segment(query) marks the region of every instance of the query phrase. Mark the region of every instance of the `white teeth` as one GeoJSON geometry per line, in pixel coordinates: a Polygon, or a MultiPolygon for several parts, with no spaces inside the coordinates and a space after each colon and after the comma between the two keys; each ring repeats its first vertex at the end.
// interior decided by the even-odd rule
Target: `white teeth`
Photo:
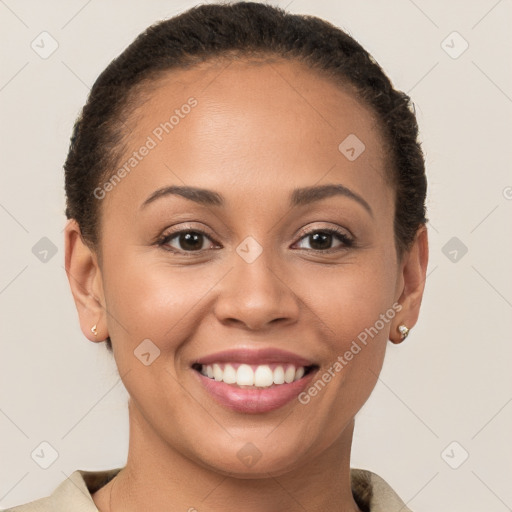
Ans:
{"type": "Polygon", "coordinates": [[[216,381],[219,381],[223,380],[223,373],[219,365],[218,364],[214,364],[213,367],[213,376],[216,381]]]}
{"type": "Polygon", "coordinates": [[[260,365],[256,366],[255,371],[249,364],[240,364],[237,369],[231,364],[222,365],[215,362],[213,365],[201,365],[201,373],[206,376],[217,381],[222,381],[228,384],[235,384],[239,386],[255,386],[261,388],[266,388],[275,385],[280,385],[286,383],[291,383],[303,377],[305,373],[305,367],[300,367],[296,369],[294,365],[278,365],[273,371],[269,365],[260,365]]]}
{"type": "Polygon", "coordinates": [[[268,365],[261,365],[263,366],[258,366],[255,372],[254,377],[254,385],[258,387],[270,387],[273,383],[273,373],[268,365]]]}
{"type": "Polygon", "coordinates": [[[232,384],[237,382],[237,372],[233,367],[232,365],[226,363],[223,374],[223,379],[222,379],[225,383],[232,384]]]}
{"type": "Polygon", "coordinates": [[[273,380],[274,384],[282,384],[285,382],[284,377],[284,370],[282,366],[277,366],[273,373],[273,380]]]}
{"type": "Polygon", "coordinates": [[[303,377],[303,376],[305,372],[304,367],[301,367],[297,369],[294,377],[294,381],[298,380],[303,377]]]}
{"type": "Polygon", "coordinates": [[[252,369],[249,365],[243,364],[239,366],[236,375],[236,384],[241,385],[254,386],[254,373],[252,369]]]}
{"type": "Polygon", "coordinates": [[[295,373],[295,367],[293,366],[289,366],[286,370],[284,374],[284,379],[286,383],[290,383],[294,381],[295,373]]]}

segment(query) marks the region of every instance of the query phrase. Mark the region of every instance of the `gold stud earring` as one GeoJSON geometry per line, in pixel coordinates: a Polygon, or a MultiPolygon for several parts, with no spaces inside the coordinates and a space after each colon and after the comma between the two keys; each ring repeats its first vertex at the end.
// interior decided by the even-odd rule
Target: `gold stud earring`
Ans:
{"type": "Polygon", "coordinates": [[[97,331],[97,325],[96,324],[91,328],[91,332],[95,335],[93,336],[97,336],[98,332],[97,331]]]}
{"type": "Polygon", "coordinates": [[[402,324],[398,326],[398,329],[402,337],[402,341],[406,339],[409,333],[410,329],[408,328],[403,324],[402,324]]]}

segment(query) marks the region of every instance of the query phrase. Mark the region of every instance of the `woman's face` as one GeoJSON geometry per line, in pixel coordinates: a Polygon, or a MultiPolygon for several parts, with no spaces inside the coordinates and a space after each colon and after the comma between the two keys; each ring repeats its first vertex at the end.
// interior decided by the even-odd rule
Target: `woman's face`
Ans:
{"type": "MultiPolygon", "coordinates": [[[[221,63],[171,73],[161,81],[127,124],[131,131],[118,179],[96,191],[102,212],[102,263],[93,280],[93,294],[99,299],[98,318],[83,310],[81,317],[84,333],[95,323],[112,339],[116,366],[131,397],[130,414],[141,437],[218,472],[251,476],[267,473],[278,474],[300,466],[347,439],[352,420],[374,389],[389,337],[398,342],[397,324],[415,322],[415,313],[399,306],[407,276],[396,254],[394,232],[394,192],[386,179],[385,147],[373,114],[350,94],[296,63],[280,61],[269,63],[221,63]],[[289,367],[296,357],[296,369],[304,365],[313,369],[299,380],[261,389],[243,388],[216,380],[221,377],[229,381],[243,363],[256,372],[259,383],[295,378],[289,367]],[[202,188],[192,196],[156,192],[171,186],[202,188]],[[207,374],[207,364],[220,363],[213,379],[200,374],[202,360],[207,374]],[[311,191],[327,185],[339,188],[329,193],[311,191]]],[[[251,378],[240,369],[238,376],[251,378]]]]}

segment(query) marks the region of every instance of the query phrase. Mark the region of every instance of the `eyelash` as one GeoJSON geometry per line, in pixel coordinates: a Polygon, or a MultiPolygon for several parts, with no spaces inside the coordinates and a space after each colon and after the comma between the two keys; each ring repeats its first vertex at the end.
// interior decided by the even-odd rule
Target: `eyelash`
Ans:
{"type": "MultiPolygon", "coordinates": [[[[302,235],[299,239],[299,241],[316,233],[325,233],[333,235],[345,245],[343,247],[320,250],[316,249],[302,249],[309,252],[313,252],[323,254],[335,252],[355,246],[354,240],[348,236],[345,232],[340,229],[334,228],[323,228],[319,229],[314,229],[304,233],[302,235]]],[[[179,235],[186,233],[194,233],[202,235],[216,243],[205,231],[195,228],[187,228],[181,230],[166,234],[159,238],[156,242],[158,246],[167,251],[186,256],[194,256],[204,251],[203,250],[193,251],[183,251],[166,247],[167,243],[179,235]]]]}

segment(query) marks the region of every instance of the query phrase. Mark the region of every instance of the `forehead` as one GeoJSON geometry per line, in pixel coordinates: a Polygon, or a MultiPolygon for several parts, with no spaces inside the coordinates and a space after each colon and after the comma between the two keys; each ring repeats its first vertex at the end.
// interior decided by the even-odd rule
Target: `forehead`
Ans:
{"type": "Polygon", "coordinates": [[[151,149],[127,167],[128,175],[108,198],[107,204],[123,193],[123,204],[132,200],[139,204],[156,188],[167,184],[192,185],[214,189],[230,188],[233,194],[250,193],[256,185],[263,191],[281,184],[288,190],[297,186],[311,186],[323,181],[341,183],[365,193],[369,201],[388,201],[384,178],[386,153],[377,118],[371,109],[362,104],[348,86],[340,86],[297,61],[275,60],[212,61],[183,70],[171,70],[150,84],[127,123],[131,133],[126,140],[126,151],[120,167],[128,162],[131,154],[146,146],[151,149]],[[362,152],[356,159],[350,158],[355,152],[362,152]]]}

